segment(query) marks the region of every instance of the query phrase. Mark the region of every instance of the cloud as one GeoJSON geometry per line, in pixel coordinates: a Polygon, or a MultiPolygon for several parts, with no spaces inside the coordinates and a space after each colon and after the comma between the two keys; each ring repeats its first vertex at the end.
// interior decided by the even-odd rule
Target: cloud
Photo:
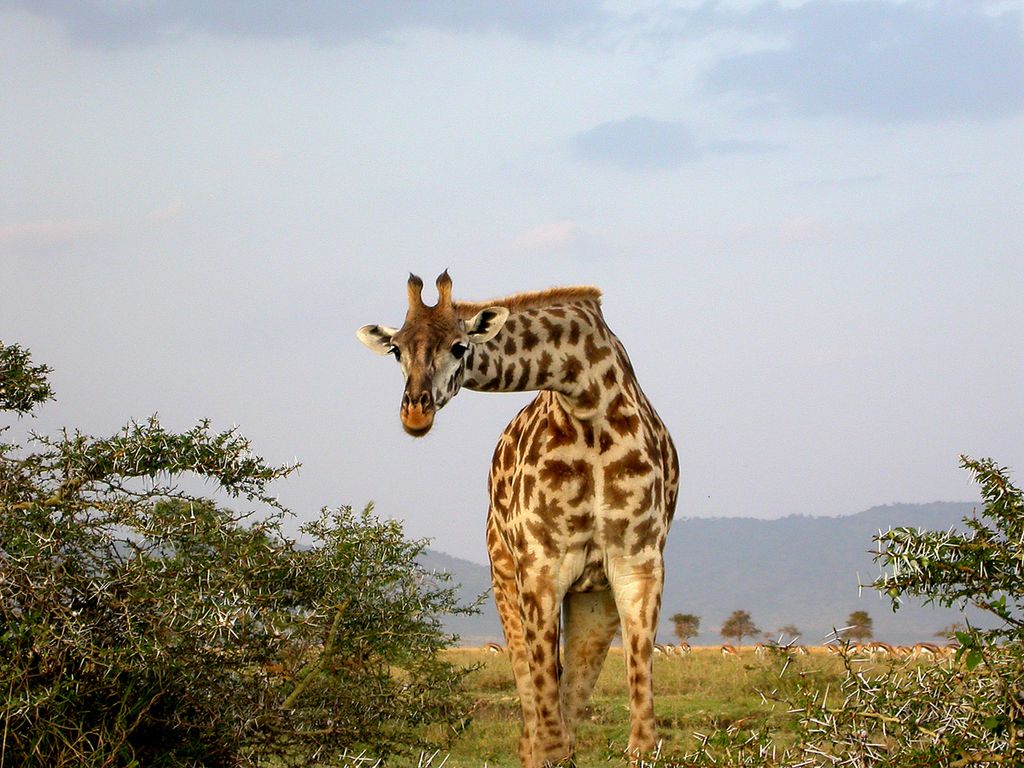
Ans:
{"type": "Polygon", "coordinates": [[[769,153],[786,149],[785,145],[759,140],[745,140],[727,139],[705,143],[702,147],[703,151],[712,154],[732,155],[743,154],[760,154],[769,153]]]}
{"type": "Polygon", "coordinates": [[[586,161],[631,170],[644,170],[674,168],[697,158],[700,154],[691,130],[682,123],[661,121],[638,116],[625,119],[603,123],[581,133],[574,137],[573,144],[577,156],[586,161]]]}
{"type": "Polygon", "coordinates": [[[898,122],[960,118],[983,119],[999,118],[1024,112],[1024,36],[1019,12],[988,13],[983,3],[937,3],[924,5],[867,0],[855,3],[838,0],[817,0],[795,7],[785,7],[776,2],[763,4],[743,14],[723,10],[719,4],[703,6],[692,14],[694,25],[701,29],[732,27],[751,32],[784,36],[785,46],[724,58],[707,75],[706,86],[713,93],[743,93],[803,115],[832,115],[898,122]]]}
{"type": "Polygon", "coordinates": [[[300,3],[284,0],[150,0],[146,2],[112,2],[108,0],[15,0],[12,4],[29,12],[59,19],[75,42],[100,47],[118,47],[147,44],[192,33],[253,37],[306,39],[328,46],[411,28],[437,28],[463,32],[482,32],[500,30],[525,38],[545,38],[588,25],[600,17],[600,3],[595,0],[552,4],[539,0],[494,3],[475,0],[432,0],[428,2],[408,2],[401,0],[309,0],[300,3]]]}
{"type": "Polygon", "coordinates": [[[521,259],[538,259],[547,264],[562,260],[590,262],[614,255],[617,251],[612,245],[585,228],[577,221],[570,219],[559,219],[546,222],[519,233],[508,243],[504,250],[506,257],[513,257],[521,259]]]}
{"type": "Polygon", "coordinates": [[[571,140],[576,156],[587,162],[630,171],[645,171],[673,169],[711,154],[742,154],[770,152],[785,148],[779,145],[757,140],[723,140],[701,143],[697,141],[692,130],[682,122],[656,120],[641,116],[633,116],[625,119],[603,123],[578,134],[571,140]]]}
{"type": "Polygon", "coordinates": [[[38,249],[69,245],[84,238],[93,237],[104,232],[104,227],[99,222],[82,219],[52,219],[0,224],[0,247],[16,249],[38,249]]]}
{"type": "Polygon", "coordinates": [[[570,220],[560,220],[543,224],[522,233],[513,240],[512,247],[515,251],[528,252],[543,252],[559,250],[564,250],[573,246],[580,240],[581,230],[577,222],[570,220]]]}

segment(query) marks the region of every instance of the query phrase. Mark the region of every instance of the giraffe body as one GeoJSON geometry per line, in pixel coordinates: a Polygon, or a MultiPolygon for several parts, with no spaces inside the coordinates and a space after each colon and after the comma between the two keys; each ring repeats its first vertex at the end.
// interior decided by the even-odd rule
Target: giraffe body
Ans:
{"type": "Polygon", "coordinates": [[[427,403],[447,402],[461,387],[488,392],[536,390],[538,394],[506,427],[495,450],[490,471],[487,540],[495,596],[524,716],[519,752],[523,768],[537,768],[572,756],[576,728],[616,631],[621,626],[630,694],[630,752],[646,752],[656,747],[651,667],[664,575],[662,553],[677,499],[678,461],[669,433],[639,386],[625,350],[604,321],[597,289],[573,288],[518,295],[485,303],[453,303],[447,273],[438,278],[439,302],[435,307],[422,307],[416,279],[410,277],[410,312],[399,332],[368,325],[359,336],[376,351],[397,349],[407,380],[402,415],[406,430],[413,434],[434,415],[427,403]],[[431,382],[432,391],[420,393],[413,381],[431,382]]]}

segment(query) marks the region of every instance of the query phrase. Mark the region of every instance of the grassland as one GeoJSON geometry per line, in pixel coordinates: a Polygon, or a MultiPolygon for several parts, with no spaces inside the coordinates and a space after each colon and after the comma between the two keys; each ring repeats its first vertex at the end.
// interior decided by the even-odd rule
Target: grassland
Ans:
{"type": "MultiPolygon", "coordinates": [[[[780,741],[785,742],[794,722],[793,717],[758,693],[782,692],[799,681],[822,688],[841,679],[842,662],[820,650],[793,660],[785,676],[780,679],[782,660],[758,657],[750,651],[742,651],[739,658],[721,656],[717,648],[697,649],[687,657],[655,656],[654,664],[657,721],[664,754],[676,754],[695,748],[697,733],[708,733],[733,725],[749,731],[768,725],[780,741]]],[[[452,741],[446,768],[517,768],[516,751],[520,727],[519,705],[507,656],[476,649],[449,650],[451,660],[464,665],[480,664],[467,681],[474,701],[473,718],[467,730],[452,741]]],[[[624,660],[620,650],[612,648],[591,700],[586,719],[580,725],[577,740],[577,763],[582,766],[605,764],[611,758],[616,763],[628,740],[628,705],[624,660]]]]}

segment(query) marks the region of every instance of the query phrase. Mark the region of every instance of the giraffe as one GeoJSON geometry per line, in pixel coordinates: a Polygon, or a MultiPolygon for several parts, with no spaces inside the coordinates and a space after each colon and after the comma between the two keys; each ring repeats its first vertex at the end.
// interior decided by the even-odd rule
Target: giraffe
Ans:
{"type": "Polygon", "coordinates": [[[407,283],[408,309],[403,327],[362,326],[356,336],[378,355],[394,354],[406,379],[400,410],[403,429],[416,438],[428,433],[437,412],[463,388],[486,392],[535,391],[539,394],[514,417],[499,439],[491,461],[486,539],[494,593],[523,715],[518,754],[523,768],[539,768],[573,758],[576,729],[617,629],[621,627],[630,696],[629,754],[635,756],[656,748],[651,662],[664,580],[663,550],[677,500],[679,464],[670,435],[640,387],[625,349],[604,321],[598,288],[574,287],[518,294],[486,302],[452,301],[452,282],[446,271],[437,278],[438,302],[431,307],[422,302],[423,280],[411,274],[407,283]]]}

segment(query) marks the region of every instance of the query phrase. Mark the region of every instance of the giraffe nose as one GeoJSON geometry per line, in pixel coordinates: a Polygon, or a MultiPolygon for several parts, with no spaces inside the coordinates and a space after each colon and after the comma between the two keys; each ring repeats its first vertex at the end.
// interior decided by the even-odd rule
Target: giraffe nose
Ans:
{"type": "Polygon", "coordinates": [[[417,396],[412,396],[407,392],[403,395],[402,406],[403,410],[415,408],[425,411],[431,408],[433,403],[433,399],[428,391],[423,391],[417,396]]]}
{"type": "Polygon", "coordinates": [[[429,390],[422,390],[418,392],[406,390],[403,396],[400,414],[405,431],[411,435],[419,437],[426,434],[432,426],[435,411],[433,398],[429,390]]]}

